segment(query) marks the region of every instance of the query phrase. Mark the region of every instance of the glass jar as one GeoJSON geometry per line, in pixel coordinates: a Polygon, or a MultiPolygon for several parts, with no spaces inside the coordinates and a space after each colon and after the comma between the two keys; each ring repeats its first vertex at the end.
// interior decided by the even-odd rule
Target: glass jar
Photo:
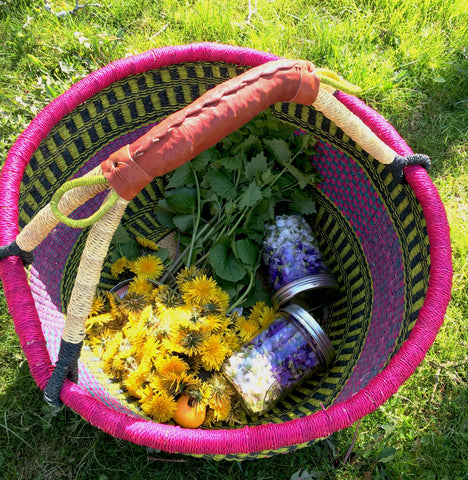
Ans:
{"type": "Polygon", "coordinates": [[[277,317],[270,326],[259,334],[249,343],[227,360],[223,368],[224,374],[236,389],[243,401],[244,406],[250,414],[259,414],[270,408],[283,396],[316,371],[328,369],[336,356],[332,344],[317,322],[308,312],[298,305],[290,304],[280,310],[277,317]]]}
{"type": "Polygon", "coordinates": [[[265,234],[263,244],[264,250],[263,259],[268,271],[268,277],[272,288],[275,292],[288,284],[302,278],[327,273],[327,268],[323,260],[310,226],[301,215],[278,215],[273,223],[265,227],[265,234]]]}

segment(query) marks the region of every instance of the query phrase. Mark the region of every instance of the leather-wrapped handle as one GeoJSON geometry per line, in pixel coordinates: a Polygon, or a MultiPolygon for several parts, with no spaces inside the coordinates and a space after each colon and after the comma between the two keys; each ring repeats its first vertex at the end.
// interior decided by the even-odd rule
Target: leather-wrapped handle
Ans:
{"type": "Polygon", "coordinates": [[[128,201],[135,197],[153,178],[168,173],[196,156],[239,128],[267,108],[277,102],[294,102],[310,106],[316,99],[320,84],[319,80],[314,73],[314,66],[311,62],[298,60],[281,60],[267,63],[251,69],[211,89],[188,106],[172,114],[133,143],[122,147],[101,164],[102,172],[119,195],[128,201]]]}

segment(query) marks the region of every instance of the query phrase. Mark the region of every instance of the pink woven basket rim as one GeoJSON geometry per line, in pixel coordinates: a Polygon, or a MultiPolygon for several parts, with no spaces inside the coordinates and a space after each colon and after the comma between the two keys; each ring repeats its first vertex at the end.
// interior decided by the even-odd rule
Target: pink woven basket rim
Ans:
{"type": "MultiPolygon", "coordinates": [[[[370,383],[351,398],[308,416],[280,423],[255,426],[231,430],[192,430],[131,417],[107,407],[77,385],[67,381],[60,396],[63,402],[92,424],[115,437],[168,452],[196,454],[245,454],[277,449],[326,437],[334,432],[352,425],[355,421],[372,412],[390,398],[413,373],[425,356],[441,326],[450,297],[452,277],[451,249],[447,216],[437,191],[425,170],[417,165],[405,168],[405,176],[421,205],[426,220],[430,246],[431,267],[427,294],[416,323],[409,337],[383,370],[370,383]]],[[[114,62],[83,79],[41,111],[20,136],[9,152],[0,179],[0,245],[7,245],[18,235],[18,198],[23,172],[32,154],[57,122],[81,103],[111,84],[130,75],[178,63],[197,61],[219,61],[248,66],[254,66],[279,58],[271,54],[252,49],[212,43],[200,43],[156,49],[114,62]]],[[[39,387],[44,389],[53,369],[24,269],[19,258],[11,257],[0,261],[0,272],[9,309],[32,375],[39,387]]],[[[359,100],[339,92],[336,97],[355,114],[385,142],[401,155],[411,154],[411,150],[391,125],[376,112],[359,100]]]]}

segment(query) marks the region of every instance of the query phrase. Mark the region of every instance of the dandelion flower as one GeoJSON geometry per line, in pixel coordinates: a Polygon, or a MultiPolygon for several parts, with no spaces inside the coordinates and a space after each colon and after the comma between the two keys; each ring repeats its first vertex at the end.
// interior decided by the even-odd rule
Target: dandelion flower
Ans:
{"type": "Polygon", "coordinates": [[[183,328],[179,332],[176,342],[181,346],[183,352],[189,355],[195,355],[201,352],[205,338],[205,334],[199,331],[183,328]]]}
{"type": "Polygon", "coordinates": [[[105,295],[101,292],[98,292],[93,300],[92,306],[91,309],[89,316],[95,316],[100,314],[104,312],[106,304],[106,299],[105,295]]]}
{"type": "Polygon", "coordinates": [[[151,240],[138,236],[136,238],[137,243],[144,248],[145,248],[156,251],[160,249],[159,245],[155,242],[151,240]]]}
{"type": "Polygon", "coordinates": [[[277,310],[276,309],[271,307],[265,306],[262,312],[258,321],[261,329],[266,329],[275,319],[277,314],[277,310]]]}
{"type": "Polygon", "coordinates": [[[210,396],[209,405],[213,408],[224,408],[227,406],[231,405],[231,398],[236,394],[233,388],[226,380],[221,374],[213,374],[207,382],[210,388],[210,396]]]}
{"type": "Polygon", "coordinates": [[[170,356],[156,359],[154,363],[155,368],[156,368],[161,376],[163,376],[169,372],[181,375],[185,374],[189,370],[189,366],[183,359],[176,355],[172,355],[170,356]]]}
{"type": "Polygon", "coordinates": [[[154,288],[152,284],[147,281],[143,278],[137,277],[131,281],[128,285],[128,292],[126,293],[136,293],[141,295],[148,296],[152,293],[153,289],[154,288]]]}
{"type": "Polygon", "coordinates": [[[157,280],[161,275],[164,269],[163,261],[159,257],[152,255],[146,255],[138,258],[135,261],[131,262],[130,268],[132,272],[136,274],[138,278],[146,279],[157,280]]]}
{"type": "Polygon", "coordinates": [[[153,299],[156,305],[157,311],[162,311],[166,308],[174,308],[183,305],[183,302],[179,294],[175,292],[167,285],[160,285],[155,289],[153,299]]]}
{"type": "Polygon", "coordinates": [[[191,266],[189,267],[185,267],[179,271],[179,272],[176,277],[176,282],[179,288],[184,284],[193,280],[200,272],[195,266],[191,266]]]}
{"type": "Polygon", "coordinates": [[[214,414],[214,420],[219,422],[220,421],[224,421],[228,418],[231,408],[231,401],[229,400],[225,405],[221,406],[217,406],[213,408],[214,414]]]}
{"type": "Polygon", "coordinates": [[[170,420],[173,416],[177,408],[177,404],[174,397],[161,392],[160,393],[154,394],[146,398],[144,402],[142,402],[141,407],[144,412],[158,422],[166,422],[170,420]]]}
{"type": "Polygon", "coordinates": [[[245,342],[247,342],[251,340],[255,337],[259,330],[259,324],[250,317],[247,319],[242,316],[237,319],[236,324],[238,328],[238,334],[241,339],[245,342]]]}
{"type": "Polygon", "coordinates": [[[258,302],[254,304],[252,308],[249,316],[249,320],[254,323],[259,322],[262,315],[266,307],[266,306],[265,302],[261,301],[258,302]]]}
{"type": "Polygon", "coordinates": [[[114,320],[111,314],[107,313],[102,314],[90,317],[86,321],[86,329],[87,333],[95,333],[103,330],[111,324],[114,320]]]}
{"type": "Polygon", "coordinates": [[[204,342],[200,353],[201,357],[202,365],[205,369],[210,370],[219,370],[226,357],[229,355],[230,351],[223,343],[222,336],[218,335],[210,335],[204,342]]]}
{"type": "Polygon", "coordinates": [[[137,314],[143,311],[147,304],[147,300],[145,296],[137,293],[127,293],[119,302],[119,309],[122,313],[127,315],[132,314],[137,314]]]}
{"type": "Polygon", "coordinates": [[[127,258],[125,257],[121,257],[115,262],[111,265],[111,273],[113,277],[118,278],[125,270],[129,266],[129,262],[127,258]]]}
{"type": "Polygon", "coordinates": [[[143,390],[147,383],[147,372],[142,372],[138,369],[129,373],[123,381],[123,383],[129,393],[135,397],[140,398],[143,394],[143,390]]]}
{"type": "Polygon", "coordinates": [[[211,305],[214,305],[216,308],[218,313],[222,314],[226,314],[230,304],[230,297],[228,293],[219,287],[217,287],[214,292],[213,296],[211,299],[211,305]]]}
{"type": "Polygon", "coordinates": [[[175,396],[181,394],[189,389],[196,387],[200,382],[200,380],[195,378],[192,374],[181,374],[173,372],[167,372],[163,375],[159,375],[159,380],[162,388],[167,392],[175,396]]]}
{"type": "Polygon", "coordinates": [[[213,279],[203,274],[195,277],[193,280],[183,283],[180,288],[182,292],[182,297],[186,303],[193,303],[201,306],[211,301],[216,289],[217,285],[213,279]]]}
{"type": "Polygon", "coordinates": [[[201,382],[199,384],[188,389],[187,389],[186,393],[190,398],[189,402],[189,406],[193,408],[197,411],[204,410],[208,404],[211,396],[211,391],[210,387],[207,383],[201,382]]]}

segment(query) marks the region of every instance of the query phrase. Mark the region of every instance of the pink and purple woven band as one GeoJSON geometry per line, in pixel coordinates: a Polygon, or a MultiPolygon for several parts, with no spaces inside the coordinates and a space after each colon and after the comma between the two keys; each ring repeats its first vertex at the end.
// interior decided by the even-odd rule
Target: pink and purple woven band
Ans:
{"type": "MultiPolygon", "coordinates": [[[[438,193],[424,168],[416,165],[405,168],[405,176],[422,207],[427,224],[431,263],[429,285],[423,307],[408,339],[383,370],[365,387],[352,397],[312,415],[278,424],[272,424],[229,430],[192,430],[143,420],[117,412],[92,397],[79,386],[67,381],[60,396],[63,402],[92,424],[115,437],[169,452],[181,452],[195,454],[213,454],[252,453],[306,443],[312,440],[326,437],[338,430],[348,427],[383,404],[411,375],[424,358],[442,323],[450,297],[452,277],[451,250],[447,217],[438,193]]],[[[198,61],[220,61],[241,65],[254,66],[279,58],[274,55],[251,49],[207,43],[157,49],[112,63],[104,68],[91,74],[48,105],[20,136],[8,155],[0,180],[0,245],[6,245],[15,240],[18,233],[18,199],[23,172],[32,154],[57,122],[76,107],[104,88],[127,76],[178,63],[198,61]]],[[[0,260],[0,272],[9,309],[32,375],[39,387],[44,389],[53,369],[42,331],[36,308],[21,260],[15,257],[0,260]]],[[[411,150],[391,125],[377,113],[358,99],[339,92],[336,97],[355,114],[379,137],[401,155],[412,154],[411,150]]]]}

